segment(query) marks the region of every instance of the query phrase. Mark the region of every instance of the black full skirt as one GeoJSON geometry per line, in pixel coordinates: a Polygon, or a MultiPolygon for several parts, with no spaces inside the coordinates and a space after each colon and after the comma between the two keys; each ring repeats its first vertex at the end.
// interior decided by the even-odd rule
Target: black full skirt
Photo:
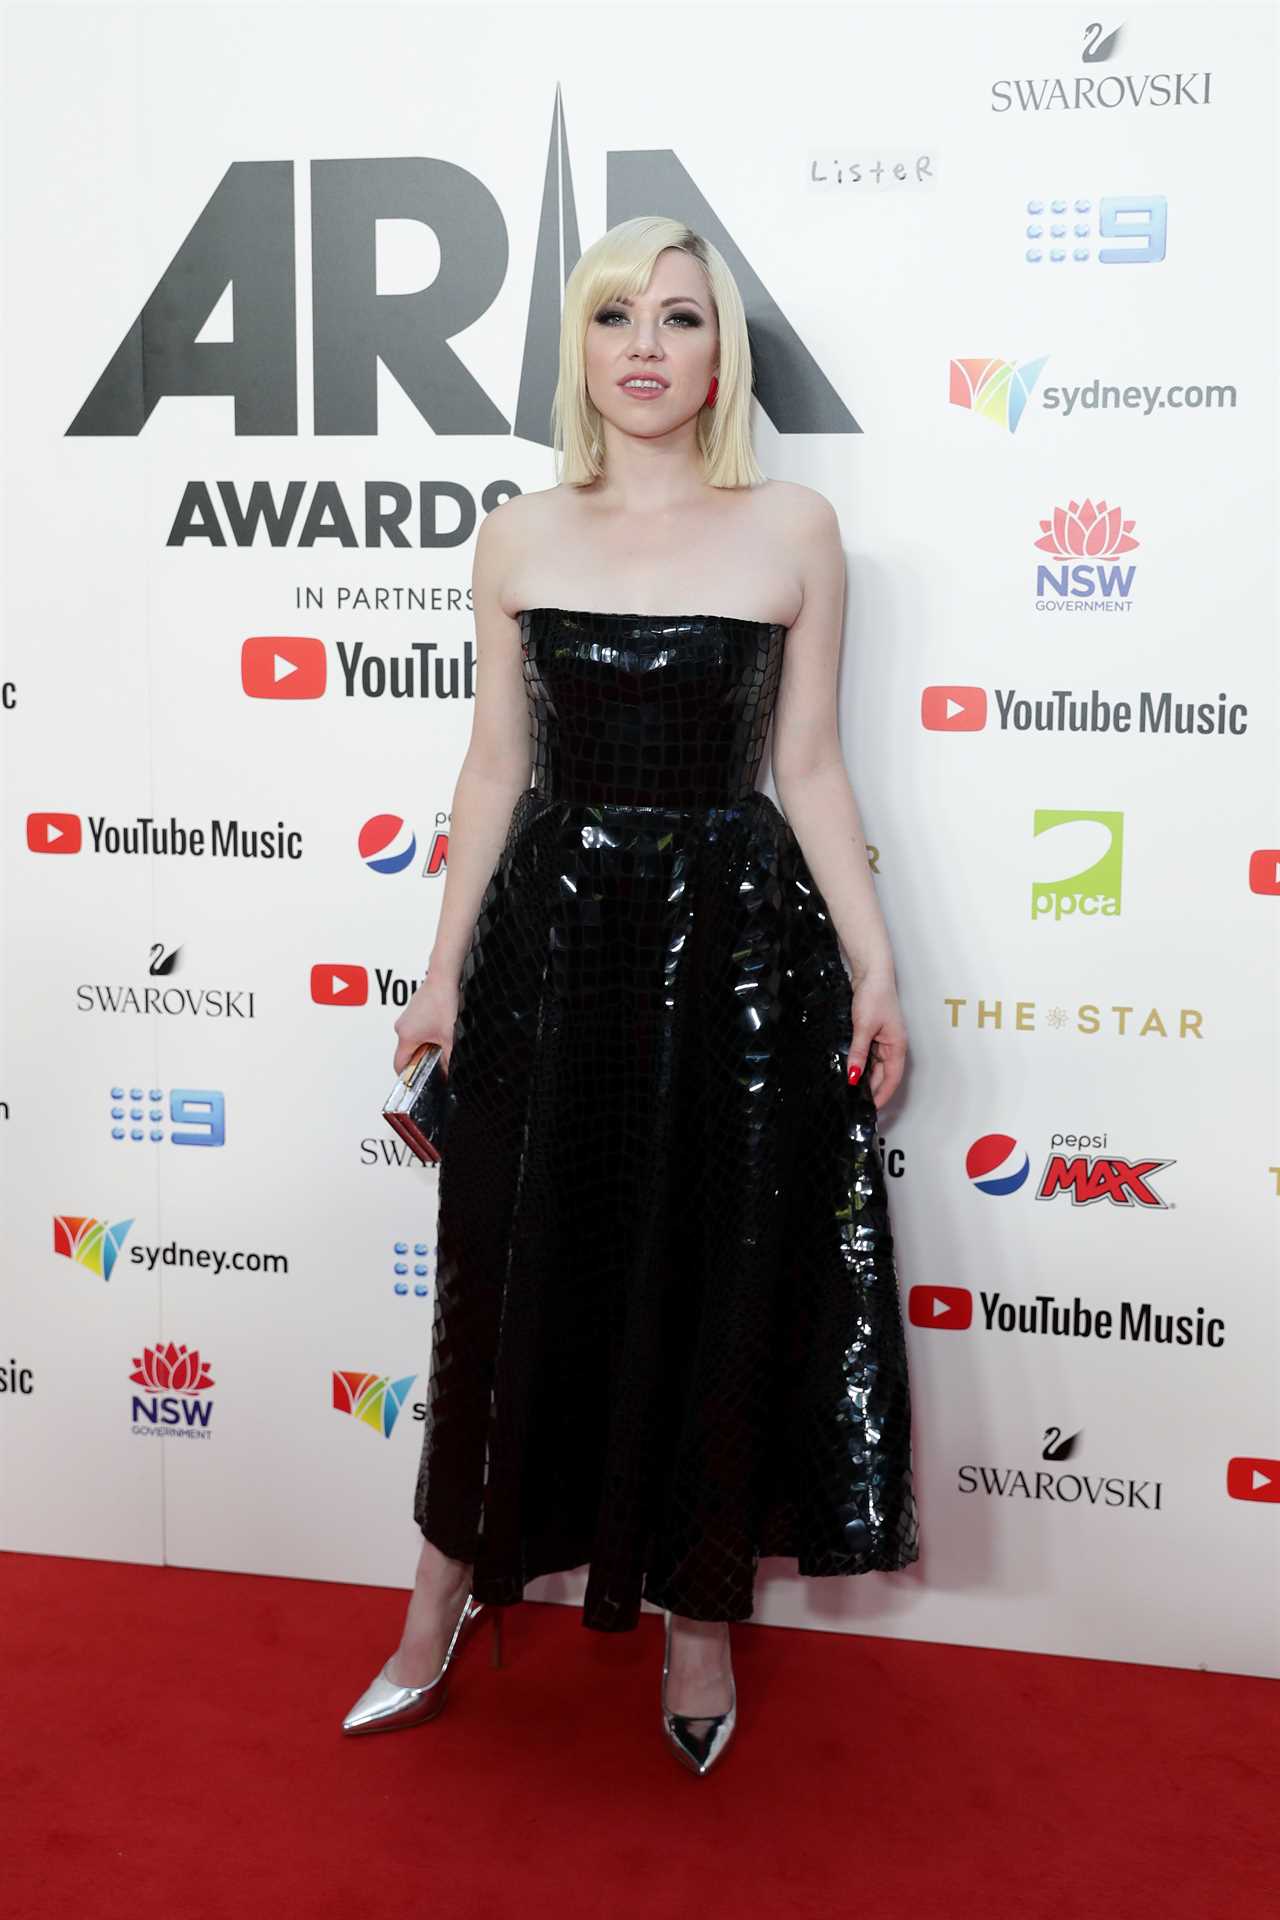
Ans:
{"type": "Polygon", "coordinates": [[[868,1086],[847,1084],[852,992],[832,924],[788,821],[761,790],[722,807],[636,807],[558,800],[533,787],[520,794],[462,966],[440,1181],[433,1343],[414,1516],[424,1536],[451,1557],[472,1562],[476,1598],[509,1605],[537,1575],[588,1565],[582,1624],[611,1632],[635,1627],[642,1599],[694,1619],[746,1620],[761,1556],[794,1557],[799,1573],[820,1576],[900,1569],[919,1557],[907,1360],[876,1111],[868,1086]]]}

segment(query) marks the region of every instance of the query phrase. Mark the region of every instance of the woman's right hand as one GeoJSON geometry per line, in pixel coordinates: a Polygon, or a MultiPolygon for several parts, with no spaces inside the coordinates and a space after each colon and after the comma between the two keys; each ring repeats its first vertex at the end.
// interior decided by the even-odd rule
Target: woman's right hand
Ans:
{"type": "Polygon", "coordinates": [[[423,1043],[442,1045],[442,1069],[448,1073],[459,1000],[458,982],[449,982],[444,974],[437,978],[428,973],[394,1024],[398,1042],[394,1057],[394,1072],[398,1075],[423,1043]]]}

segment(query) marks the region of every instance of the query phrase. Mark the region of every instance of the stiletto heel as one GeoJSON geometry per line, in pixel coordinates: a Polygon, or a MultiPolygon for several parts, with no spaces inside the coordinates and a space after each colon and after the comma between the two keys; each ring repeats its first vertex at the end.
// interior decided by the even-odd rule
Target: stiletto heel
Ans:
{"type": "Polygon", "coordinates": [[[661,1698],[664,1735],[682,1764],[698,1775],[705,1775],[725,1751],[736,1725],[736,1679],[730,1680],[730,1704],[727,1711],[718,1715],[689,1716],[671,1712],[667,1706],[666,1697],[670,1663],[672,1616],[669,1610],[664,1612],[665,1632],[661,1698]]]}
{"type": "Polygon", "coordinates": [[[468,1592],[439,1670],[431,1681],[420,1687],[407,1687],[390,1680],[385,1666],[346,1716],[342,1725],[344,1735],[361,1734],[417,1725],[433,1718],[443,1709],[447,1698],[447,1673],[455,1652],[484,1610],[484,1603],[478,1602],[468,1592]]]}

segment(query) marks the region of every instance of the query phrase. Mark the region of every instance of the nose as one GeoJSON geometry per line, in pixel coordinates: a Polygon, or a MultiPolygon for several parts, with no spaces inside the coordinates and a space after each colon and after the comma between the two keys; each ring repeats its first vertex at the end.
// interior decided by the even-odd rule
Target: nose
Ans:
{"type": "Polygon", "coordinates": [[[653,357],[661,351],[659,335],[655,324],[643,321],[637,321],[633,335],[632,353],[638,353],[645,357],[653,357]]]}

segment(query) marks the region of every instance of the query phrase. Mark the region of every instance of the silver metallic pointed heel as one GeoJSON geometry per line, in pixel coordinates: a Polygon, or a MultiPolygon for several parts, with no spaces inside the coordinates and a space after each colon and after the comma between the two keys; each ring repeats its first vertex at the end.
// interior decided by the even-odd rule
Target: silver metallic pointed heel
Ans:
{"type": "Polygon", "coordinates": [[[718,1715],[689,1716],[671,1712],[666,1705],[667,1680],[669,1675],[672,1623],[671,1611],[664,1611],[665,1626],[664,1655],[661,1698],[663,1728],[667,1740],[683,1765],[698,1775],[705,1775],[725,1751],[736,1726],[736,1680],[731,1679],[730,1706],[726,1712],[718,1715]]]}
{"type": "MultiPolygon", "coordinates": [[[[342,1732],[347,1735],[389,1730],[417,1725],[434,1718],[444,1707],[447,1697],[447,1673],[455,1653],[485,1609],[485,1603],[476,1601],[468,1592],[439,1670],[432,1680],[419,1687],[406,1687],[389,1679],[385,1666],[348,1713],[342,1724],[342,1732]]],[[[501,1665],[500,1609],[493,1608],[493,1665],[501,1665]]]]}

